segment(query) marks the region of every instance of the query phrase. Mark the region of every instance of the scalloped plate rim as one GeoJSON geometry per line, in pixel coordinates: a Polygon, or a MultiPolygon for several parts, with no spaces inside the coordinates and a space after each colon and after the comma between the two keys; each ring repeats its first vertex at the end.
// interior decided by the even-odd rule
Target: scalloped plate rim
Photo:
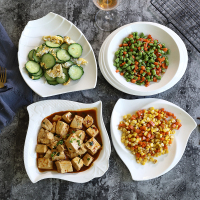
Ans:
{"type": "MultiPolygon", "coordinates": [[[[196,122],[194,120],[188,113],[178,106],[168,101],[161,99],[155,98],[151,98],[145,99],[147,98],[139,99],[124,99],[120,98],[116,103],[113,109],[111,117],[110,125],[112,142],[113,142],[113,145],[117,153],[128,169],[131,174],[133,180],[136,181],[144,181],[153,179],[165,174],[166,173],[173,169],[178,163],[182,157],[183,155],[188,142],[188,140],[190,136],[193,131],[197,126],[196,122]],[[141,101],[141,100],[145,102],[146,101],[153,101],[149,103],[146,103],[144,107],[150,105],[157,100],[158,101],[164,102],[169,105],[172,106],[173,106],[180,110],[188,117],[192,120],[194,126],[192,130],[188,133],[187,134],[187,139],[185,144],[181,152],[182,153],[176,156],[179,157],[175,159],[177,159],[174,163],[175,158],[167,169],[161,173],[155,176],[150,178],[136,179],[134,177],[134,173],[132,173],[130,167],[123,158],[120,151],[121,147],[119,145],[114,133],[115,130],[113,128],[113,117],[115,109],[120,101],[125,102],[127,101],[132,102],[137,101],[141,101]]],[[[134,104],[133,109],[135,109],[135,105],[134,104]]],[[[122,148],[125,149],[125,147],[122,148]]],[[[138,108],[141,109],[143,108],[138,108]]],[[[139,165],[138,167],[140,167],[139,165]]]]}
{"type": "MultiPolygon", "coordinates": [[[[92,47],[85,36],[80,29],[71,22],[64,17],[58,14],[51,12],[49,12],[49,13],[42,17],[34,20],[30,20],[26,25],[23,30],[20,37],[18,45],[18,54],[17,52],[18,58],[19,70],[22,77],[26,83],[30,88],[32,90],[37,94],[42,97],[47,97],[62,94],[76,91],[81,91],[90,89],[94,89],[96,86],[97,82],[97,78],[98,74],[96,58],[92,47]],[[53,19],[52,20],[58,16],[64,20],[65,20],[71,24],[71,26],[74,26],[84,39],[86,41],[90,48],[90,50],[94,59],[95,67],[95,81],[91,84],[90,85],[92,86],[85,86],[83,89],[79,90],[76,86],[75,89],[71,89],[67,91],[53,92],[52,92],[48,94],[44,95],[36,89],[34,89],[30,86],[35,83],[28,84],[24,76],[23,67],[21,66],[19,57],[23,56],[21,55],[20,54],[19,47],[21,44],[22,36],[25,29],[29,26],[30,26],[30,22],[35,22],[43,19],[49,15],[52,15],[53,17],[53,19]]],[[[88,55],[87,53],[86,56],[88,55]]],[[[43,84],[45,84],[44,82],[43,84]]],[[[86,83],[85,85],[87,85],[86,83]]]]}
{"type": "MultiPolygon", "coordinates": [[[[65,100],[46,100],[38,102],[29,105],[27,108],[29,115],[29,123],[26,137],[24,147],[24,163],[27,174],[32,182],[35,183],[43,179],[51,178],[55,178],[78,183],[84,183],[89,181],[95,178],[103,176],[105,174],[109,167],[109,159],[111,151],[111,147],[109,138],[102,116],[102,103],[103,102],[99,101],[92,103],[87,103],[89,104],[65,100]],[[98,124],[101,130],[101,132],[102,140],[106,140],[106,142],[107,146],[104,146],[98,158],[89,169],[83,172],[71,174],[62,174],[54,172],[40,173],[36,165],[36,157],[35,157],[31,158],[32,162],[35,162],[35,167],[33,168],[38,170],[37,172],[39,175],[33,178],[33,175],[29,174],[30,172],[28,168],[29,168],[30,161],[28,160],[31,156],[27,157],[29,152],[28,153],[27,148],[30,149],[29,146],[30,139],[34,136],[30,137],[31,133],[30,127],[31,129],[32,124],[29,124],[32,122],[31,115],[32,114],[36,112],[31,109],[41,106],[44,106],[46,103],[46,107],[53,106],[54,102],[58,103],[61,102],[66,105],[66,107],[72,106],[70,104],[80,107],[77,109],[72,109],[70,110],[74,110],[96,108],[97,112],[97,118],[98,124]],[[71,179],[75,177],[77,179],[77,175],[78,176],[84,178],[79,180],[73,180],[71,179]],[[91,172],[92,171],[96,172],[86,177],[87,174],[91,172]],[[64,178],[60,177],[64,175],[64,178]]],[[[62,110],[66,110],[65,108],[61,109],[56,108],[52,108],[58,110],[54,112],[58,112],[62,110]]],[[[36,140],[35,142],[35,146],[37,144],[36,140]]],[[[37,137],[37,133],[35,133],[36,135],[36,139],[37,137]]],[[[36,156],[36,153],[34,153],[35,155],[36,156]]],[[[105,144],[104,141],[103,144],[105,144]]]]}

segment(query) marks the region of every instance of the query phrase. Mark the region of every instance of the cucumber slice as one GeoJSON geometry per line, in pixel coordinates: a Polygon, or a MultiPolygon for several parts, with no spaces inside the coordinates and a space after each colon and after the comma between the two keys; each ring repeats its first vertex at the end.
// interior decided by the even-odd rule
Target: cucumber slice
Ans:
{"type": "Polygon", "coordinates": [[[69,75],[67,74],[65,74],[65,78],[57,77],[56,76],[56,81],[60,84],[62,84],[68,81],[69,79],[69,75]]]}
{"type": "Polygon", "coordinates": [[[47,83],[51,85],[55,85],[60,84],[55,80],[53,81],[47,81],[47,83]]]}
{"type": "Polygon", "coordinates": [[[35,59],[32,58],[34,57],[33,56],[34,49],[33,49],[29,52],[28,57],[30,61],[35,59]]]}
{"type": "Polygon", "coordinates": [[[38,76],[34,76],[36,75],[29,74],[29,76],[32,80],[36,80],[40,79],[43,75],[43,73],[38,76]]]}
{"type": "Polygon", "coordinates": [[[36,52],[37,53],[41,51],[43,49],[44,45],[40,45],[37,49],[36,52]]]}
{"type": "Polygon", "coordinates": [[[52,48],[53,52],[56,53],[57,53],[57,51],[61,50],[61,48],[52,48]]]}
{"type": "Polygon", "coordinates": [[[57,60],[56,61],[57,63],[61,64],[65,63],[65,61],[57,60]]]}
{"type": "Polygon", "coordinates": [[[62,38],[64,37],[60,35],[56,35],[58,36],[62,38]]]}
{"type": "Polygon", "coordinates": [[[61,46],[62,49],[68,50],[69,45],[67,43],[63,43],[61,46]]]}
{"type": "Polygon", "coordinates": [[[50,77],[45,71],[44,75],[47,81],[56,81],[56,78],[54,78],[50,77]]]}
{"type": "Polygon", "coordinates": [[[64,74],[67,75],[68,75],[68,69],[64,68],[62,68],[64,74]]]}
{"type": "Polygon", "coordinates": [[[56,60],[54,56],[52,54],[48,53],[46,54],[44,54],[41,59],[41,63],[42,61],[45,65],[46,70],[47,69],[51,68],[56,64],[56,60]]]}
{"type": "Polygon", "coordinates": [[[36,76],[40,76],[43,72],[42,68],[40,68],[40,70],[36,73],[28,73],[31,75],[36,76]]]}
{"type": "Polygon", "coordinates": [[[36,51],[34,49],[33,54],[33,58],[35,62],[39,63],[41,61],[40,57],[36,56],[36,51]]]}
{"type": "Polygon", "coordinates": [[[35,73],[39,72],[40,69],[40,65],[34,61],[28,61],[25,66],[28,72],[32,74],[35,73]]]}
{"type": "Polygon", "coordinates": [[[73,44],[69,45],[68,50],[69,54],[74,58],[79,58],[82,54],[82,46],[80,44],[76,43],[71,43],[73,44]]]}
{"type": "Polygon", "coordinates": [[[66,50],[62,49],[58,51],[57,54],[57,58],[62,61],[66,61],[65,62],[69,60],[71,59],[69,58],[71,58],[69,54],[66,50]]]}
{"type": "Polygon", "coordinates": [[[55,43],[48,41],[45,42],[46,46],[53,48],[61,47],[60,46],[60,44],[55,43]]]}
{"type": "Polygon", "coordinates": [[[75,64],[71,61],[69,61],[65,62],[62,66],[65,68],[69,68],[72,64],[73,65],[75,64]]]}
{"type": "Polygon", "coordinates": [[[81,66],[75,65],[73,65],[69,68],[68,73],[69,75],[72,80],[77,80],[81,78],[84,73],[83,68],[81,66]]]}

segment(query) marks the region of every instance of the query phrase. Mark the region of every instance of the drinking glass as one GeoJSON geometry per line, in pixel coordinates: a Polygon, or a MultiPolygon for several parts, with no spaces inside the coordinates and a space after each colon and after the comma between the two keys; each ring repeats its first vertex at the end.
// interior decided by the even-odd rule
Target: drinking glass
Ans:
{"type": "Polygon", "coordinates": [[[93,0],[94,4],[100,9],[96,14],[95,19],[95,21],[98,27],[102,30],[107,31],[111,31],[115,29],[119,26],[120,21],[119,12],[115,10],[112,9],[115,9],[119,4],[120,0],[93,0]]]}

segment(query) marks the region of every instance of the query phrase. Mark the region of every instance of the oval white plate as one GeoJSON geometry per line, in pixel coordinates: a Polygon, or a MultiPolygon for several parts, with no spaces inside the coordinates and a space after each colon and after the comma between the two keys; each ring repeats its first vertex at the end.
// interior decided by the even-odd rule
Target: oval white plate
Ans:
{"type": "Polygon", "coordinates": [[[112,139],[115,149],[120,157],[128,168],[131,174],[133,180],[140,181],[147,180],[155,178],[164,174],[170,170],[178,163],[181,158],[183,154],[189,137],[191,133],[196,127],[196,123],[191,116],[187,114],[184,110],[177,106],[167,101],[159,99],[150,98],[146,99],[141,99],[131,100],[119,99],[116,104],[114,108],[112,113],[110,126],[112,139]],[[157,109],[161,108],[165,108],[167,111],[172,112],[177,116],[177,118],[181,120],[182,126],[180,130],[176,131],[175,137],[173,142],[169,149],[169,153],[156,158],[159,161],[155,164],[151,163],[146,163],[144,166],[136,162],[135,157],[130,151],[126,149],[124,145],[121,141],[121,131],[118,130],[118,126],[119,122],[123,120],[123,116],[129,113],[132,114],[136,111],[142,109],[147,109],[153,107],[157,109]]]}
{"type": "Polygon", "coordinates": [[[43,97],[51,96],[70,92],[82,90],[91,89],[96,87],[97,77],[97,68],[95,56],[91,46],[81,31],[74,25],[69,21],[61,16],[51,12],[45,16],[37,20],[29,21],[22,33],[19,42],[18,59],[20,72],[23,78],[28,85],[34,92],[43,97]],[[87,60],[88,64],[85,66],[83,66],[84,70],[84,74],[81,79],[76,81],[71,81],[66,87],[60,84],[55,86],[50,85],[46,83],[45,84],[46,80],[43,76],[40,80],[32,80],[28,75],[24,67],[26,62],[28,61],[28,54],[30,50],[43,43],[41,37],[45,35],[59,35],[68,36],[72,38],[76,42],[81,44],[83,48],[83,53],[81,57],[87,60]]]}
{"type": "MultiPolygon", "coordinates": [[[[154,23],[148,22],[136,22],[138,23],[129,24],[122,27],[121,27],[108,36],[101,48],[99,55],[99,62],[100,68],[102,73],[109,83],[118,89],[122,91],[130,94],[144,96],[156,94],[164,91],[170,88],[174,85],[180,80],[184,73],[186,69],[188,60],[187,51],[185,46],[183,42],[177,34],[170,29],[162,25],[154,23]],[[173,41],[176,41],[178,48],[180,52],[180,60],[177,71],[175,72],[174,76],[170,77],[164,85],[160,87],[160,82],[158,83],[153,83],[153,84],[158,86],[160,88],[156,89],[153,89],[145,88],[129,83],[123,84],[118,80],[117,80],[115,76],[119,76],[119,74],[115,73],[116,68],[115,70],[111,72],[110,65],[108,65],[106,61],[107,59],[108,50],[108,46],[110,46],[111,40],[111,38],[114,38],[120,31],[135,27],[136,25],[139,26],[143,25],[142,29],[144,25],[148,25],[153,27],[157,27],[157,29],[161,30],[167,34],[172,38],[173,38],[173,41]],[[132,88],[133,85],[135,85],[134,87],[140,87],[136,91],[135,88],[132,88]],[[129,86],[131,85],[131,89],[129,86]]],[[[167,73],[162,77],[168,77],[167,73]]],[[[121,75],[120,78],[122,78],[121,75]]]]}
{"type": "Polygon", "coordinates": [[[103,121],[102,114],[102,102],[100,101],[90,104],[85,104],[71,101],[63,100],[47,100],[34,103],[27,107],[29,115],[29,124],[25,142],[24,151],[24,162],[26,171],[31,181],[35,183],[40,180],[48,178],[56,178],[65,180],[73,182],[82,183],[90,181],[94,178],[102,176],[108,169],[109,165],[109,159],[111,150],[110,141],[103,121]],[[36,161],[37,156],[35,150],[37,142],[37,138],[38,132],[41,126],[41,122],[45,117],[50,115],[56,112],[68,110],[90,109],[95,107],[97,110],[97,119],[98,125],[100,129],[103,143],[103,147],[97,160],[95,160],[92,166],[88,170],[78,173],[71,173],[61,174],[53,171],[43,172],[39,172],[36,161]]]}

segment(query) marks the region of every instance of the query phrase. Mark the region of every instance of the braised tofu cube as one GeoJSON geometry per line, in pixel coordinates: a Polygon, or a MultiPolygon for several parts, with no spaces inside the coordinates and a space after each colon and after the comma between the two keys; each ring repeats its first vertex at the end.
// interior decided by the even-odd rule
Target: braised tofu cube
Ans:
{"type": "Polygon", "coordinates": [[[55,162],[57,169],[57,170],[60,174],[61,173],[73,172],[73,169],[71,161],[57,161],[55,162]]]}
{"type": "Polygon", "coordinates": [[[53,161],[50,160],[52,159],[46,158],[38,158],[38,168],[43,169],[53,169],[53,161]]]}
{"type": "Polygon", "coordinates": [[[45,137],[43,135],[45,131],[43,128],[41,128],[38,134],[38,138],[37,139],[38,143],[41,143],[41,139],[45,137]]]}
{"type": "Polygon", "coordinates": [[[87,115],[84,119],[83,124],[86,128],[90,128],[88,127],[92,126],[93,122],[94,122],[93,118],[89,115],[87,115]]]}
{"type": "Polygon", "coordinates": [[[42,121],[41,126],[43,127],[41,128],[47,129],[45,130],[51,131],[53,127],[52,123],[46,118],[42,121]]]}
{"type": "Polygon", "coordinates": [[[87,153],[83,158],[83,163],[85,166],[89,166],[92,162],[94,159],[91,155],[87,153]]]}
{"type": "Polygon", "coordinates": [[[59,152],[63,152],[65,149],[64,150],[64,145],[59,144],[57,147],[57,151],[59,152]]]}
{"type": "Polygon", "coordinates": [[[66,157],[64,153],[65,152],[60,152],[53,150],[52,149],[52,153],[51,156],[53,161],[59,160],[63,160],[67,158],[66,157]]]}
{"type": "Polygon", "coordinates": [[[55,141],[50,144],[48,144],[48,147],[52,149],[56,149],[57,147],[57,141],[55,141]]]}
{"type": "Polygon", "coordinates": [[[46,145],[38,144],[37,144],[36,148],[36,152],[39,153],[46,153],[46,152],[48,148],[46,145]]]}
{"type": "Polygon", "coordinates": [[[58,121],[56,127],[56,134],[60,135],[62,138],[66,138],[69,128],[69,125],[64,122],[60,121],[58,121]]]}
{"type": "Polygon", "coordinates": [[[41,143],[46,144],[52,144],[50,143],[54,142],[54,137],[53,133],[49,132],[50,131],[45,130],[43,134],[43,136],[40,140],[41,143]]]}
{"type": "Polygon", "coordinates": [[[85,144],[87,148],[89,153],[93,155],[101,148],[101,146],[96,140],[93,136],[92,138],[85,143],[85,144]]]}
{"type": "Polygon", "coordinates": [[[68,123],[70,123],[72,120],[72,113],[70,112],[68,112],[66,113],[61,117],[68,123]]]}
{"type": "Polygon", "coordinates": [[[81,130],[76,131],[75,133],[80,140],[81,138],[82,142],[85,138],[85,132],[81,130]]]}
{"type": "Polygon", "coordinates": [[[67,138],[69,139],[65,140],[65,144],[67,147],[69,152],[77,152],[83,142],[81,142],[83,141],[79,139],[76,135],[77,134],[72,134],[67,138]]]}
{"type": "Polygon", "coordinates": [[[93,137],[97,137],[96,136],[99,132],[99,131],[95,125],[93,125],[87,129],[86,132],[89,136],[93,137]]]}
{"type": "Polygon", "coordinates": [[[83,118],[81,116],[75,115],[75,116],[70,125],[71,129],[72,128],[82,129],[83,118]]]}
{"type": "Polygon", "coordinates": [[[79,154],[75,152],[69,152],[69,157],[72,159],[78,156],[79,154]]]}
{"type": "Polygon", "coordinates": [[[56,133],[56,122],[53,122],[53,127],[51,131],[51,133],[56,133]]]}
{"type": "Polygon", "coordinates": [[[62,117],[63,116],[57,115],[56,114],[53,118],[53,121],[60,121],[62,117]]]}
{"type": "Polygon", "coordinates": [[[81,155],[86,153],[87,151],[86,146],[85,148],[85,144],[82,144],[80,148],[78,150],[78,154],[81,155]]]}
{"type": "Polygon", "coordinates": [[[45,158],[51,158],[51,151],[52,150],[48,149],[44,157],[45,158]]]}
{"type": "Polygon", "coordinates": [[[83,164],[83,160],[80,158],[78,157],[74,157],[76,158],[72,159],[72,164],[74,168],[78,171],[82,168],[83,164]]]}

